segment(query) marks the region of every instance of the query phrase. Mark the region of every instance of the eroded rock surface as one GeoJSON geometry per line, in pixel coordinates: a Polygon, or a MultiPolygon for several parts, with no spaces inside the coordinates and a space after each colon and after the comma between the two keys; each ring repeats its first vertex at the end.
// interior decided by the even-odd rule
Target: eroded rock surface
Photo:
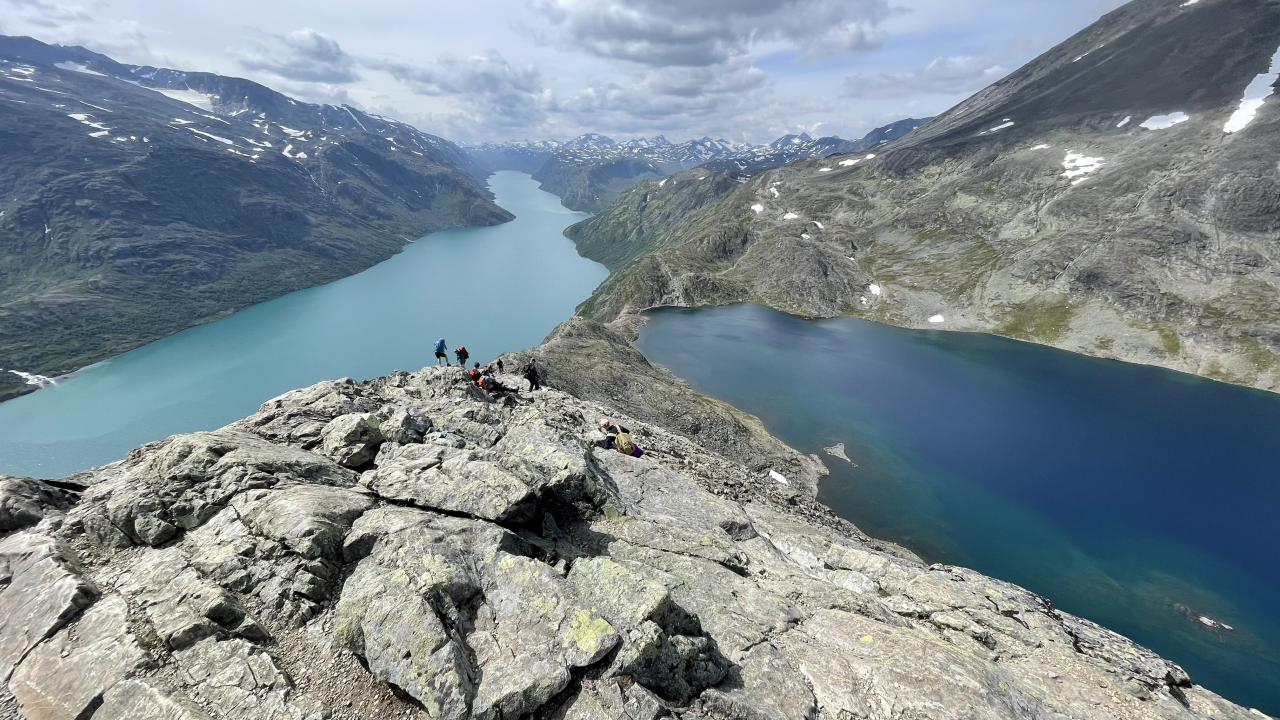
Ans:
{"type": "Polygon", "coordinates": [[[0,539],[0,654],[9,692],[0,705],[26,718],[198,720],[362,718],[649,720],[670,716],[743,720],[808,720],[856,718],[1245,718],[1251,715],[1194,683],[1181,668],[1096,625],[1058,611],[1042,597],[962,568],[923,565],[908,553],[870,541],[845,523],[807,511],[807,498],[778,491],[766,471],[708,451],[688,438],[554,389],[496,403],[454,369],[436,368],[371,380],[328,382],[276,398],[252,416],[219,431],[169,438],[91,474],[75,507],[58,508],[0,539]],[[619,416],[649,452],[638,459],[596,446],[595,420],[619,416]]]}

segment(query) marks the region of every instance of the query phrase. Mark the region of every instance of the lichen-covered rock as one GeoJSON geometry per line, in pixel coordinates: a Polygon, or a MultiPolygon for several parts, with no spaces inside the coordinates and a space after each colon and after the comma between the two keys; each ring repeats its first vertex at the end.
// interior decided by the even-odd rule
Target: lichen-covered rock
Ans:
{"type": "Polygon", "coordinates": [[[480,449],[457,449],[431,443],[402,446],[380,458],[378,467],[362,477],[362,482],[380,496],[424,508],[464,514],[488,520],[517,521],[531,517],[541,479],[512,472],[513,461],[506,456],[480,449]]]}
{"type": "Polygon", "coordinates": [[[18,532],[0,540],[0,679],[7,679],[15,667],[31,650],[77,615],[98,596],[97,588],[82,575],[82,570],[74,554],[66,544],[46,535],[30,532],[18,532]]]}
{"type": "Polygon", "coordinates": [[[550,716],[550,720],[654,720],[669,713],[660,699],[651,692],[624,678],[611,678],[603,681],[585,683],[582,689],[567,701],[550,716]]]}
{"type": "Polygon", "coordinates": [[[68,532],[73,534],[82,529],[95,544],[117,547],[142,544],[158,546],[207,521],[239,493],[253,488],[267,488],[283,482],[348,486],[355,484],[356,475],[321,456],[291,447],[274,444],[250,433],[226,429],[171,438],[149,453],[132,456],[128,467],[88,489],[79,505],[68,515],[68,532]]]}
{"type": "Polygon", "coordinates": [[[156,442],[84,478],[82,498],[62,520],[0,538],[0,661],[26,717],[86,720],[308,720],[406,716],[456,720],[538,717],[554,720],[654,720],[666,716],[736,720],[889,720],[903,717],[1242,720],[1246,712],[1194,684],[1181,668],[1090,622],[1060,612],[1030,592],[962,568],[927,566],[903,549],[867,538],[797,493],[783,493],[757,469],[708,451],[687,438],[632,418],[620,418],[651,452],[638,459],[597,447],[595,419],[620,412],[552,390],[497,404],[455,369],[438,368],[361,382],[339,381],[284,395],[229,428],[156,442]],[[342,443],[324,446],[325,426],[358,428],[371,417],[386,431],[368,458],[372,436],[346,433],[342,443]]]}
{"type": "Polygon", "coordinates": [[[204,578],[191,564],[190,558],[180,548],[171,547],[148,554],[119,585],[120,590],[138,604],[148,616],[157,635],[173,650],[182,650],[204,638],[230,633],[257,639],[264,639],[267,634],[247,612],[236,597],[220,586],[204,578]]]}
{"type": "Polygon", "coordinates": [[[293,698],[292,685],[266,651],[241,639],[221,641],[208,638],[174,655],[181,672],[180,676],[191,696],[219,717],[270,720],[320,720],[325,714],[308,698],[293,698]]]}
{"type": "Polygon", "coordinates": [[[127,680],[115,685],[105,696],[102,704],[92,715],[92,720],[216,720],[188,698],[173,692],[164,691],[145,682],[136,680],[127,680]]]}
{"type": "Polygon", "coordinates": [[[85,611],[78,621],[31,651],[12,675],[9,685],[24,716],[30,720],[74,720],[85,716],[110,688],[147,661],[147,657],[127,628],[128,610],[124,598],[110,594],[85,611]]]}
{"type": "Polygon", "coordinates": [[[710,716],[738,720],[808,720],[818,714],[817,700],[804,675],[782,656],[772,644],[764,643],[746,652],[721,685],[708,690],[701,696],[710,716]]]}
{"type": "Polygon", "coordinates": [[[594,664],[618,643],[618,635],[608,622],[582,604],[571,585],[544,563],[517,551],[529,548],[510,532],[488,523],[413,511],[368,512],[352,531],[358,536],[385,523],[392,530],[373,541],[345,586],[336,610],[338,642],[364,658],[373,673],[411,694],[436,717],[514,717],[534,711],[568,686],[571,669],[594,664]]]}

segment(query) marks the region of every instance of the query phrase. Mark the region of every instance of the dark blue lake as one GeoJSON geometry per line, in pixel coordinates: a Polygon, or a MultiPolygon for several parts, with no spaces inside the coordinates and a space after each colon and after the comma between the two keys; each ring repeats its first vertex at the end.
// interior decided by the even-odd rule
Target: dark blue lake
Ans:
{"type": "Polygon", "coordinates": [[[821,488],[821,500],[872,535],[900,542],[932,561],[968,566],[1044,594],[1060,607],[1115,629],[1184,666],[1195,681],[1237,702],[1275,715],[1280,709],[1280,396],[1157,369],[1096,359],[985,335],[905,330],[852,319],[809,321],[755,306],[655,311],[637,343],[646,356],[688,380],[695,388],[758,415],[775,434],[799,449],[820,454],[832,472],[821,488]],[[824,453],[823,448],[842,442],[857,468],[824,453]],[[1209,627],[1206,620],[1231,626],[1232,630],[1209,627]]]}

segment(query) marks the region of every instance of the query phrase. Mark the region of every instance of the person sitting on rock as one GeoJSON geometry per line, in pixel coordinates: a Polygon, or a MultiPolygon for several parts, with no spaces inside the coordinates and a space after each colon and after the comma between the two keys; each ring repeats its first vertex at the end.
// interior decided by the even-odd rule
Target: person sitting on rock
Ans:
{"type": "Polygon", "coordinates": [[[465,368],[467,360],[469,359],[469,353],[465,345],[459,347],[454,351],[459,366],[465,368]]]}
{"type": "Polygon", "coordinates": [[[600,429],[604,434],[604,440],[598,443],[601,447],[614,449],[621,453],[635,457],[643,457],[644,451],[634,441],[628,428],[618,424],[609,418],[601,418],[598,423],[600,429]]]}
{"type": "Polygon", "coordinates": [[[472,368],[467,373],[469,377],[479,385],[482,379],[482,373],[478,362],[475,362],[472,368]]]}
{"type": "Polygon", "coordinates": [[[504,385],[498,381],[493,372],[493,367],[488,367],[482,375],[480,382],[480,386],[491,394],[503,396],[517,393],[515,389],[504,385]]]}

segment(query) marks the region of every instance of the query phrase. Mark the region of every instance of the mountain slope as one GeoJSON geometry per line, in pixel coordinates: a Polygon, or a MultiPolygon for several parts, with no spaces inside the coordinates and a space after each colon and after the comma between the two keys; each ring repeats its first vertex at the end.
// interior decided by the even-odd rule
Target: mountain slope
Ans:
{"type": "MultiPolygon", "coordinates": [[[[453,144],[405,125],[348,108],[300,103],[248,80],[121,64],[83,49],[45,45],[28,38],[0,38],[0,349],[0,367],[53,377],[244,306],[356,272],[393,255],[406,241],[441,228],[503,222],[511,216],[493,203],[481,179],[484,173],[453,144]]],[[[1,372],[0,399],[22,389],[17,375],[1,372]]]]}
{"type": "Polygon", "coordinates": [[[566,232],[583,256],[600,262],[613,271],[658,248],[677,243],[689,232],[689,226],[707,206],[726,197],[757,173],[786,164],[798,157],[825,157],[834,152],[861,152],[905,136],[928,120],[908,119],[875,129],[858,141],[849,141],[828,137],[815,140],[806,135],[785,136],[766,146],[739,149],[736,159],[716,160],[654,182],[643,182],[619,195],[618,199],[594,217],[571,226],[566,232]]]}
{"type": "MultiPolygon", "coordinates": [[[[800,162],[762,175],[650,241],[650,252],[628,250],[637,260],[610,278],[583,309],[603,320],[665,304],[688,305],[751,301],[806,315],[852,314],[906,326],[993,332],[1102,356],[1145,362],[1262,388],[1280,390],[1280,98],[1270,97],[1280,69],[1280,3],[1275,0],[1135,0],[914,133],[869,155],[800,162]]],[[[607,211],[573,234],[604,245],[624,234],[606,223],[607,211]]]]}

